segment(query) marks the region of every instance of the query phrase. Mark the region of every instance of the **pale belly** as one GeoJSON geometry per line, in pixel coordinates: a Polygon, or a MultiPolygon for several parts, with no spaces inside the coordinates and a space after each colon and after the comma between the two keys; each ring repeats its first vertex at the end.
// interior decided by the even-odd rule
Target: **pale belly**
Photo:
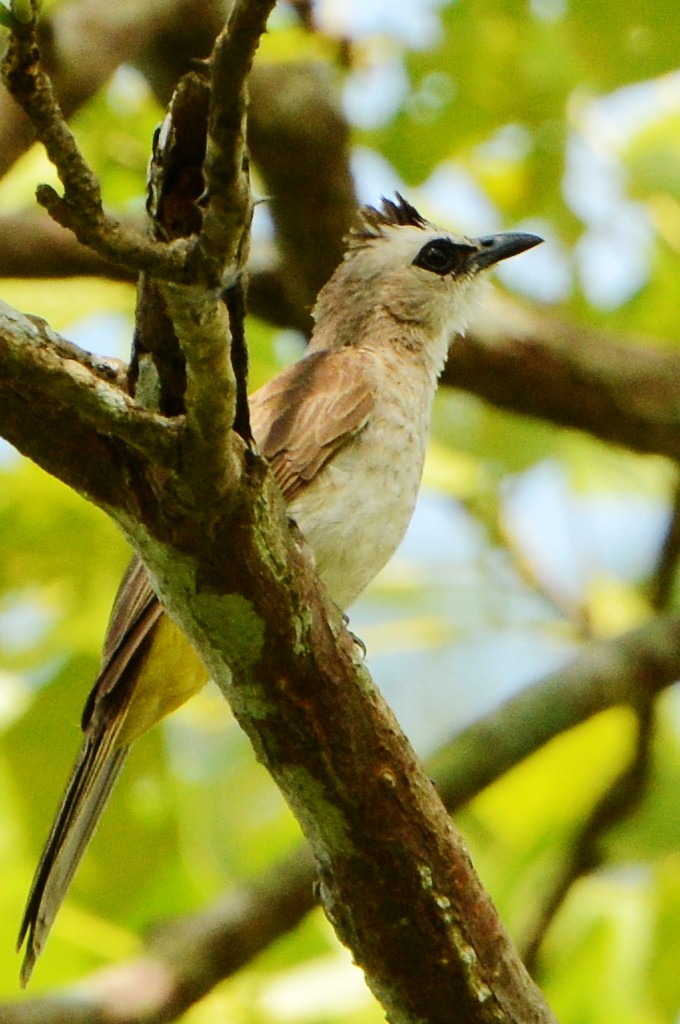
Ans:
{"type": "Polygon", "coordinates": [[[411,518],[419,488],[426,446],[427,428],[426,418],[405,428],[403,417],[399,415],[399,424],[374,421],[323,469],[321,482],[310,485],[290,507],[290,511],[312,548],[318,572],[338,606],[345,609],[354,601],[393,554],[401,541],[411,518]]]}

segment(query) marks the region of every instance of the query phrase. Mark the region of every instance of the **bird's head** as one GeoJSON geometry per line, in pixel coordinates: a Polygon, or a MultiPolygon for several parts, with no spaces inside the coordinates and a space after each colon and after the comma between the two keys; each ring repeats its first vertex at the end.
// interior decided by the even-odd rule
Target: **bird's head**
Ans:
{"type": "Polygon", "coordinates": [[[315,310],[317,347],[338,347],[357,343],[379,318],[385,317],[434,339],[444,335],[450,337],[464,330],[469,305],[481,272],[500,261],[529,249],[543,241],[538,236],[524,233],[504,233],[469,239],[433,225],[397,192],[396,201],[383,199],[381,208],[367,207],[363,209],[361,226],[350,234],[345,258],[319,296],[315,310]]]}

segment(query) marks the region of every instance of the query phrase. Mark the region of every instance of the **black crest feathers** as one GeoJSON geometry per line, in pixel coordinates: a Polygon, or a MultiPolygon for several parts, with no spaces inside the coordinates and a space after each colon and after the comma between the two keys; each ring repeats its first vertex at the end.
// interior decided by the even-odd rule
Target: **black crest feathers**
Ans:
{"type": "Polygon", "coordinates": [[[364,207],[361,212],[361,225],[350,233],[349,240],[350,246],[355,248],[363,245],[370,241],[384,236],[384,228],[394,226],[411,226],[421,228],[429,226],[427,220],[406,200],[397,192],[395,196],[396,202],[383,197],[381,201],[381,209],[371,206],[364,207]]]}

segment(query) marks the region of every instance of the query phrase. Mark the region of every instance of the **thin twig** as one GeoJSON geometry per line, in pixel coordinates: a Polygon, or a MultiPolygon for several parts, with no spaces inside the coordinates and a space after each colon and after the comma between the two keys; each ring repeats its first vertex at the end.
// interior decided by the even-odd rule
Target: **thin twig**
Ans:
{"type": "Polygon", "coordinates": [[[210,63],[211,93],[208,117],[208,134],[204,171],[207,199],[199,250],[216,275],[215,285],[232,283],[224,278],[226,268],[237,274],[246,261],[252,205],[248,168],[248,155],[246,138],[247,81],[255,54],[275,0],[235,0],[227,25],[216,41],[210,63]]]}
{"type": "Polygon", "coordinates": [[[35,196],[56,222],[71,230],[82,243],[88,245],[101,256],[117,264],[153,272],[158,277],[184,282],[188,279],[187,264],[188,249],[185,241],[163,246],[123,226],[104,212],[99,182],[85,161],[59,107],[50,79],[41,66],[36,34],[37,4],[32,2],[34,17],[27,23],[16,22],[2,66],[2,77],[8,89],[31,120],[37,137],[43,144],[49,158],[56,168],[64,188],[63,198],[49,185],[39,185],[35,196]]]}

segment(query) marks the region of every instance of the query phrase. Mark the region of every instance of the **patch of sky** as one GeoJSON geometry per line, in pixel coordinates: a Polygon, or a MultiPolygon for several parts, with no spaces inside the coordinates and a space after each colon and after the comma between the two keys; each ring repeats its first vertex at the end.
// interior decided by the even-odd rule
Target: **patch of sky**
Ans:
{"type": "Polygon", "coordinates": [[[394,167],[382,156],[374,150],[363,146],[358,146],[353,149],[351,156],[351,167],[358,198],[361,204],[369,203],[374,205],[379,202],[381,196],[393,196],[396,191],[406,192],[403,182],[394,167]]]}
{"type": "Polygon", "coordinates": [[[277,362],[280,367],[286,367],[304,357],[307,341],[306,337],[299,331],[289,329],[277,331],[273,340],[273,346],[274,352],[277,362]]]}
{"type": "Polygon", "coordinates": [[[147,81],[143,74],[135,68],[124,63],[114,71],[106,90],[106,97],[109,107],[116,112],[123,115],[129,115],[134,114],[144,108],[151,98],[151,91],[147,81]]]}
{"type": "Polygon", "coordinates": [[[476,181],[465,169],[450,160],[439,164],[420,188],[419,194],[431,217],[443,226],[448,226],[467,235],[492,233],[500,228],[500,216],[499,211],[476,181]]]}
{"type": "Polygon", "coordinates": [[[629,211],[621,211],[618,220],[603,229],[591,229],[582,236],[575,249],[581,287],[586,298],[594,306],[602,310],[614,310],[629,301],[649,280],[651,269],[650,265],[653,228],[644,215],[636,216],[629,211]]]}
{"type": "Polygon", "coordinates": [[[351,123],[362,129],[373,129],[387,123],[398,111],[404,102],[409,90],[409,83],[404,64],[398,57],[394,56],[377,62],[372,62],[359,67],[348,75],[343,92],[343,107],[346,116],[351,123]]]}
{"type": "Polygon", "coordinates": [[[0,669],[0,730],[4,730],[20,719],[26,708],[28,701],[28,693],[20,675],[0,669]]]}
{"type": "Polygon", "coordinates": [[[124,314],[116,312],[94,313],[76,321],[64,330],[63,335],[80,347],[100,355],[117,358],[125,361],[129,359],[134,326],[130,318],[124,314]]]}
{"type": "Polygon", "coordinates": [[[680,72],[672,72],[655,79],[628,86],[603,97],[583,102],[582,97],[575,96],[570,115],[574,130],[568,142],[563,190],[565,201],[585,225],[585,230],[575,250],[578,272],[584,294],[592,304],[601,309],[614,309],[629,300],[650,278],[654,230],[644,205],[628,198],[626,172],[619,158],[620,151],[642,129],[656,118],[680,108],[680,72]]]}
{"type": "Polygon", "coordinates": [[[563,192],[568,205],[585,224],[585,230],[575,248],[578,275],[584,293],[589,302],[600,309],[613,309],[624,303],[646,283],[651,271],[651,257],[654,231],[644,206],[625,197],[625,170],[616,158],[594,142],[592,136],[574,133],[568,141],[563,192]]]}
{"type": "Polygon", "coordinates": [[[17,654],[29,650],[43,640],[53,621],[53,617],[40,600],[38,595],[31,591],[20,591],[5,595],[6,608],[0,609],[0,646],[10,653],[17,654]]]}
{"type": "Polygon", "coordinates": [[[505,261],[496,266],[495,273],[506,288],[534,301],[550,304],[566,300],[571,292],[573,279],[573,266],[567,249],[556,235],[551,224],[540,218],[528,218],[508,226],[511,229],[535,234],[544,239],[543,244],[522,254],[520,258],[505,261]]]}
{"type": "Polygon", "coordinates": [[[503,499],[503,521],[506,528],[546,591],[567,602],[577,604],[583,600],[590,582],[599,575],[610,575],[633,583],[645,578],[654,564],[667,529],[669,512],[666,502],[643,495],[614,493],[575,493],[570,485],[566,469],[556,460],[543,460],[509,482],[503,499]]]}
{"type": "Polygon", "coordinates": [[[577,120],[589,137],[598,141],[599,146],[610,153],[624,146],[639,131],[648,126],[651,120],[678,110],[680,106],[680,70],[675,70],[654,78],[620,88],[604,96],[592,100],[578,110],[577,120]]]}
{"type": "Polygon", "coordinates": [[[479,145],[476,150],[482,157],[513,162],[518,162],[524,159],[529,153],[533,144],[533,139],[531,131],[523,125],[515,123],[509,123],[499,128],[490,138],[479,145]]]}
{"type": "Polygon", "coordinates": [[[484,531],[480,524],[467,514],[461,505],[433,491],[424,489],[419,497],[417,514],[410,524],[400,548],[400,557],[410,558],[423,564],[440,568],[444,562],[450,566],[460,565],[481,554],[484,544],[484,531]],[[438,541],[433,544],[434,536],[438,541]]]}
{"type": "MultiPolygon", "coordinates": [[[[576,644],[557,634],[539,633],[532,629],[511,628],[505,629],[481,627],[446,644],[431,647],[422,651],[404,651],[368,658],[368,667],[419,755],[426,758],[468,725],[481,718],[499,704],[547,674],[565,665],[579,651],[576,644]]],[[[361,635],[361,631],[352,616],[351,627],[361,635]]]]}
{"type": "Polygon", "coordinates": [[[567,0],[529,0],[529,6],[531,14],[538,20],[549,23],[553,23],[559,21],[566,15],[568,7],[567,0]]]}
{"type": "Polygon", "coordinates": [[[2,438],[0,438],[0,468],[9,466],[15,463],[19,460],[20,456],[16,449],[9,442],[2,438]]]}
{"type": "Polygon", "coordinates": [[[273,242],[275,235],[274,223],[269,205],[268,198],[266,195],[260,195],[256,194],[256,201],[253,212],[253,218],[251,228],[251,234],[253,242],[262,243],[268,243],[273,242]]]}
{"type": "Polygon", "coordinates": [[[438,13],[447,0],[411,0],[407,3],[396,3],[392,0],[319,0],[315,6],[315,16],[320,27],[329,34],[358,40],[377,35],[383,35],[400,41],[412,49],[424,49],[435,46],[441,34],[441,25],[438,13]]]}

